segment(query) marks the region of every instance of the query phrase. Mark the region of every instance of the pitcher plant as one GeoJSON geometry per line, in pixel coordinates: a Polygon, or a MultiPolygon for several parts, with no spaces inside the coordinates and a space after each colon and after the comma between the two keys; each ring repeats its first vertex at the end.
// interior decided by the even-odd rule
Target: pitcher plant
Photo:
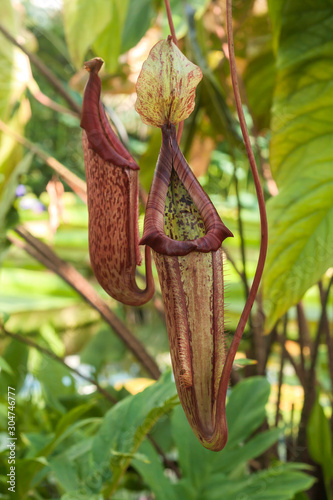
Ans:
{"type": "Polygon", "coordinates": [[[195,103],[195,90],[202,77],[201,70],[184,56],[178,48],[171,19],[169,2],[165,1],[172,35],[154,46],[143,66],[137,82],[137,97],[136,108],[144,123],[161,128],[162,144],[147,202],[143,235],[140,241],[138,231],[138,165],[121,143],[110,125],[100,100],[101,82],[98,73],[103,63],[102,59],[96,58],[86,63],[89,79],[84,92],[82,117],[83,141],[87,180],[89,223],[89,248],[92,267],[101,286],[114,298],[128,305],[142,305],[152,298],[154,291],[150,251],[152,251],[158,274],[164,305],[173,371],[180,400],[188,420],[196,436],[205,447],[216,452],[224,448],[228,435],[225,411],[226,394],[234,358],[260,283],[267,249],[267,225],[264,199],[243,113],[238,87],[233,42],[231,0],[227,0],[227,24],[230,68],[237,110],[258,198],[261,221],[261,245],[257,269],[248,298],[229,348],[225,339],[223,252],[221,245],[225,238],[234,236],[222,221],[211,201],[200,185],[179,148],[176,129],[193,111],[195,103]],[[145,245],[146,287],[143,291],[137,286],[135,278],[136,267],[141,261],[139,245],[145,245]]]}

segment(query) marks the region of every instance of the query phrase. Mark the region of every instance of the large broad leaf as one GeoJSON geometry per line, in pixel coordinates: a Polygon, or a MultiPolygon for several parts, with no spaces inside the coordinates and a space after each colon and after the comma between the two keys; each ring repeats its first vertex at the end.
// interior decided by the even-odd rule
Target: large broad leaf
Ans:
{"type": "Polygon", "coordinates": [[[113,2],[110,0],[64,0],[64,24],[67,43],[71,58],[76,67],[79,68],[82,64],[87,51],[92,45],[97,37],[106,27],[109,23],[113,14],[113,2]]]}
{"type": "Polygon", "coordinates": [[[180,466],[183,477],[181,481],[183,489],[186,493],[183,497],[189,500],[199,498],[201,489],[210,476],[212,471],[213,466],[218,456],[218,454],[212,452],[203,447],[194,435],[190,427],[182,408],[176,408],[172,416],[172,433],[178,449],[180,466]]]}
{"type": "Polygon", "coordinates": [[[299,470],[306,467],[302,464],[294,464],[290,463],[275,467],[237,479],[229,478],[221,474],[213,476],[207,486],[200,499],[203,500],[234,500],[237,498],[249,500],[292,500],[297,492],[306,490],[314,483],[315,479],[299,470]]]}
{"type": "Polygon", "coordinates": [[[265,406],[268,400],[270,389],[269,383],[262,377],[253,377],[240,382],[232,391],[228,401],[226,409],[229,431],[229,438],[226,448],[220,453],[213,453],[202,446],[193,434],[181,408],[175,410],[172,417],[172,423],[173,435],[179,451],[179,461],[183,475],[179,488],[187,499],[194,499],[201,498],[200,492],[203,492],[215,474],[229,474],[240,466],[269,448],[278,438],[279,431],[273,430],[260,434],[254,438],[248,439],[253,432],[261,425],[265,415],[265,406]]]}
{"type": "Polygon", "coordinates": [[[252,433],[255,430],[261,425],[264,420],[266,415],[265,408],[270,392],[270,386],[267,380],[263,377],[251,377],[238,384],[231,393],[226,409],[227,420],[229,431],[227,449],[231,449],[236,445],[247,439],[252,433]]]}
{"type": "Polygon", "coordinates": [[[268,0],[269,13],[271,21],[273,32],[273,43],[274,51],[277,52],[279,45],[279,39],[281,28],[282,14],[286,0],[279,0],[281,1],[273,0],[268,0]]]}
{"type": "Polygon", "coordinates": [[[74,466],[71,460],[67,456],[61,455],[63,456],[53,458],[49,461],[50,467],[56,479],[61,486],[66,492],[79,489],[79,483],[76,471],[74,466]]]}
{"type": "Polygon", "coordinates": [[[241,465],[250,460],[259,456],[276,443],[282,431],[278,428],[274,428],[267,431],[261,432],[244,444],[232,448],[223,453],[216,464],[214,469],[216,472],[220,470],[224,472],[230,474],[241,465]]]}
{"type": "Polygon", "coordinates": [[[268,203],[269,237],[269,247],[264,278],[264,304],[267,316],[266,329],[270,330],[275,323],[292,305],[297,303],[308,289],[320,279],[323,274],[333,263],[333,152],[332,145],[333,123],[333,5],[330,0],[284,1],[283,9],[275,6],[281,0],[271,0],[274,17],[274,23],[279,31],[279,44],[277,62],[277,78],[272,115],[271,167],[280,191],[278,195],[268,203]]]}
{"type": "Polygon", "coordinates": [[[135,46],[145,34],[156,15],[152,0],[129,0],[129,5],[127,15],[122,34],[122,43],[121,52],[125,52],[135,46]]]}
{"type": "Polygon", "coordinates": [[[244,75],[244,81],[247,93],[249,105],[253,117],[259,130],[260,130],[269,126],[275,78],[275,59],[272,50],[265,50],[249,62],[244,75]]]}
{"type": "Polygon", "coordinates": [[[118,58],[121,53],[122,43],[122,36],[128,10],[129,0],[112,0],[112,15],[109,22],[99,36],[98,36],[93,45],[94,50],[98,56],[104,59],[106,70],[112,72],[116,71],[118,64],[118,58]]]}
{"type": "Polygon", "coordinates": [[[140,447],[139,452],[145,456],[147,460],[142,460],[134,459],[131,464],[141,475],[145,482],[154,493],[156,500],[179,500],[171,483],[164,474],[164,470],[158,454],[151,443],[147,440],[145,440],[140,447]]]}
{"type": "Polygon", "coordinates": [[[111,476],[107,492],[109,497],[116,487],[119,480],[131,461],[145,436],[157,421],[159,417],[174,407],[178,400],[175,385],[171,378],[170,373],[166,373],[160,380],[137,395],[128,397],[116,405],[106,414],[102,425],[93,442],[93,454],[96,468],[102,476],[107,477],[108,472],[111,467],[111,476]]]}

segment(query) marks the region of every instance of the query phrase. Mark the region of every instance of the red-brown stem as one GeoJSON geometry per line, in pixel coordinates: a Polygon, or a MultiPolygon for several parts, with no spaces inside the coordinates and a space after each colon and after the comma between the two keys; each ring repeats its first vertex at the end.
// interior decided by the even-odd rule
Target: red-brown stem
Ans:
{"type": "Polygon", "coordinates": [[[173,41],[178,48],[178,42],[176,36],[175,30],[173,22],[171,9],[169,0],[165,0],[165,5],[168,21],[171,34],[173,41]]]}
{"type": "Polygon", "coordinates": [[[71,109],[61,105],[46,95],[39,89],[38,85],[32,77],[28,84],[29,90],[34,98],[42,105],[59,113],[68,114],[78,119],[80,116],[79,114],[71,109]]]}
{"type": "MultiPolygon", "coordinates": [[[[169,0],[165,0],[165,5],[168,21],[169,26],[173,42],[174,42],[177,47],[178,47],[178,43],[177,39],[173,22],[171,9],[169,0]]],[[[184,122],[183,121],[179,123],[179,124],[177,132],[177,141],[179,145],[180,143],[183,131],[184,122]]]]}
{"type": "Polygon", "coordinates": [[[282,337],[283,340],[282,345],[281,357],[280,366],[279,376],[278,389],[278,393],[276,406],[275,427],[278,427],[280,418],[280,408],[282,391],[283,377],[284,366],[286,355],[286,350],[285,346],[287,338],[288,315],[286,314],[284,318],[283,330],[282,337]]]}
{"type": "Polygon", "coordinates": [[[246,149],[254,181],[259,207],[261,226],[261,241],[259,257],[256,271],[250,292],[242,313],[231,344],[228,353],[221,380],[219,399],[222,403],[225,399],[228,383],[234,359],[247,321],[257,293],[262,275],[266,256],[268,235],[267,226],[267,219],[264,198],[257,169],[255,158],[253,153],[244,115],[241,100],[238,83],[234,48],[232,24],[232,0],[226,0],[226,9],[229,57],[231,75],[236,106],[241,128],[246,149]]]}

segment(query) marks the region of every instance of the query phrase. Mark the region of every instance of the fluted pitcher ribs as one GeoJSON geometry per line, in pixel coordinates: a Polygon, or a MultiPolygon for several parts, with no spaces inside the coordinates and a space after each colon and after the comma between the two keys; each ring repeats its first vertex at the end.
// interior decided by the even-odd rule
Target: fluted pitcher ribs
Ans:
{"type": "Polygon", "coordinates": [[[81,126],[84,130],[83,135],[83,146],[86,172],[89,220],[89,250],[92,267],[96,277],[100,284],[108,294],[117,300],[129,305],[141,305],[150,300],[154,292],[154,286],[151,268],[151,261],[150,250],[146,247],[146,289],[142,290],[137,286],[135,276],[136,266],[141,264],[141,257],[139,249],[138,214],[138,165],[121,143],[110,125],[100,100],[101,82],[98,73],[103,63],[102,59],[96,58],[86,63],[86,68],[89,72],[89,79],[84,92],[81,126]]]}

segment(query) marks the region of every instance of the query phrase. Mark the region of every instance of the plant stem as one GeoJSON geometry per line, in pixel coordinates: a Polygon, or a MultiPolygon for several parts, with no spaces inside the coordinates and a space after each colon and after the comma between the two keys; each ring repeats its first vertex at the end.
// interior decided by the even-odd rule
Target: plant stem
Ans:
{"type": "MultiPolygon", "coordinates": [[[[329,320],[328,320],[325,302],[325,293],[321,280],[318,285],[319,287],[320,296],[322,307],[325,306],[325,310],[324,327],[326,342],[327,346],[328,362],[330,376],[331,382],[331,388],[333,393],[333,339],[331,335],[330,326],[329,320]]],[[[332,413],[331,420],[331,429],[333,434],[333,398],[331,398],[332,413]]]]}
{"type": "MultiPolygon", "coordinates": [[[[176,35],[173,21],[172,16],[171,8],[169,0],[163,0],[165,1],[165,5],[170,31],[172,38],[172,40],[177,47],[178,47],[178,43],[176,35]]],[[[180,143],[183,131],[184,123],[184,121],[183,121],[179,123],[177,131],[177,141],[179,145],[180,143]]]]}
{"type": "Polygon", "coordinates": [[[164,466],[169,469],[173,470],[177,478],[180,479],[181,477],[181,473],[176,463],[171,460],[169,460],[162,449],[153,437],[148,434],[147,439],[151,442],[158,454],[162,457],[164,466]]]}
{"type": "Polygon", "coordinates": [[[79,118],[79,114],[71,109],[63,106],[60,104],[54,101],[42,92],[39,87],[36,81],[32,77],[28,83],[28,88],[32,95],[38,102],[44,106],[49,108],[59,113],[67,114],[76,118],[79,118]]]}
{"type": "Polygon", "coordinates": [[[171,9],[169,0],[165,0],[165,5],[168,21],[171,34],[173,41],[178,48],[178,42],[176,36],[175,30],[173,22],[171,9]]]}
{"type": "Polygon", "coordinates": [[[73,267],[66,262],[62,260],[54,253],[52,249],[33,236],[23,227],[17,227],[15,231],[18,235],[24,239],[25,243],[15,237],[9,236],[8,239],[17,246],[23,249],[49,269],[58,275],[80,294],[82,298],[98,311],[103,318],[126,345],[150,375],[153,379],[158,379],[160,375],[159,369],[155,361],[149,354],[141,343],[118,317],[113,312],[85,278],[73,267]]]}
{"type": "MultiPolygon", "coordinates": [[[[306,378],[305,374],[302,370],[302,367],[295,360],[291,353],[290,353],[285,344],[285,355],[289,362],[292,366],[295,372],[295,373],[299,380],[304,390],[305,386],[305,378],[306,378]]],[[[277,335],[277,340],[280,345],[284,344],[283,343],[283,339],[281,335],[277,335]]]]}
{"type": "Polygon", "coordinates": [[[232,25],[232,0],[226,0],[227,12],[227,27],[230,67],[236,106],[242,132],[247,153],[249,160],[257,195],[259,207],[261,228],[261,243],[257,267],[250,292],[231,343],[223,370],[219,392],[219,400],[224,401],[226,396],[227,386],[233,362],[247,321],[257,293],[264,267],[267,250],[267,241],[268,237],[267,230],[267,219],[264,198],[257,169],[254,155],[252,149],[244,115],[239,91],[235,58],[232,25]]]}
{"type": "Polygon", "coordinates": [[[304,351],[305,347],[311,348],[311,342],[310,337],[309,326],[305,314],[302,302],[297,303],[297,318],[299,330],[299,340],[300,350],[301,364],[303,373],[305,373],[305,360],[304,351]]]}
{"type": "Polygon", "coordinates": [[[283,379],[283,372],[285,359],[286,355],[286,351],[285,346],[287,335],[288,315],[286,314],[284,318],[283,327],[282,339],[281,348],[282,348],[281,353],[280,369],[279,374],[278,389],[278,393],[276,406],[275,427],[278,427],[280,416],[280,408],[281,398],[283,379]]]}
{"type": "Polygon", "coordinates": [[[58,356],[53,352],[39,345],[32,340],[19,334],[15,334],[8,331],[2,324],[0,326],[5,336],[10,337],[15,340],[37,350],[41,353],[51,358],[64,366],[69,370],[77,375],[81,378],[87,381],[95,386],[98,392],[99,392],[109,401],[114,404],[117,403],[117,399],[102,387],[98,383],[95,379],[89,377],[84,375],[78,370],[68,365],[64,360],[64,359],[58,356]]]}
{"type": "Polygon", "coordinates": [[[24,52],[28,56],[30,61],[49,82],[58,93],[65,99],[72,110],[80,117],[81,111],[81,107],[71,96],[65,88],[61,82],[39,58],[28,50],[22,45],[0,24],[0,32],[14,45],[24,52]]]}
{"type": "Polygon", "coordinates": [[[277,340],[277,336],[278,332],[277,331],[277,327],[278,323],[277,323],[266,337],[266,343],[265,356],[263,362],[263,373],[265,373],[272,347],[277,340]]]}
{"type": "Polygon", "coordinates": [[[297,459],[301,458],[302,454],[306,451],[306,445],[307,441],[306,430],[309,417],[315,400],[316,394],[315,387],[316,389],[316,374],[315,369],[318,355],[322,332],[324,331],[325,319],[327,317],[326,308],[331,287],[333,283],[333,276],[329,282],[327,289],[323,292],[321,302],[322,307],[321,314],[318,324],[316,335],[311,354],[311,360],[310,367],[307,373],[306,373],[304,389],[304,400],[299,427],[299,431],[297,439],[297,450],[296,448],[297,459]]]}

